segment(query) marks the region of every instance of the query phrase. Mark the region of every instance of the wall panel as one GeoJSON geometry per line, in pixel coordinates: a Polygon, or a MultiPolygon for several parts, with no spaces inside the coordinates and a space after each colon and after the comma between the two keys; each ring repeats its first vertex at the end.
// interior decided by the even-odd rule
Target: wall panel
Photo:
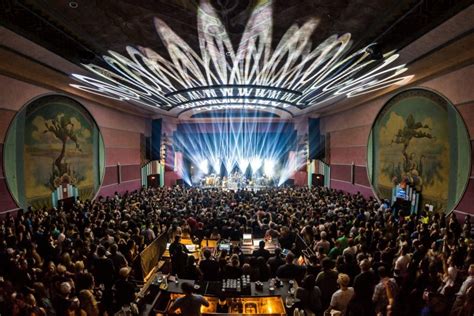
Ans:
{"type": "Polygon", "coordinates": [[[119,164],[123,165],[140,164],[140,152],[139,148],[111,148],[106,146],[106,166],[110,166],[119,164]]]}
{"type": "Polygon", "coordinates": [[[140,133],[121,130],[119,129],[113,129],[106,127],[101,127],[101,131],[104,141],[108,148],[129,148],[140,149],[140,133]]]}
{"type": "Polygon", "coordinates": [[[331,147],[345,147],[362,146],[366,146],[367,141],[368,137],[371,127],[369,124],[364,126],[349,128],[343,130],[333,131],[330,136],[331,138],[331,147]]]}
{"type": "MultiPolygon", "coordinates": [[[[354,163],[356,165],[366,165],[367,153],[366,145],[362,146],[340,147],[331,147],[330,160],[331,164],[350,164],[354,163]]],[[[333,142],[331,138],[331,145],[333,142]]]]}
{"type": "Polygon", "coordinates": [[[362,185],[368,187],[370,187],[370,184],[367,173],[367,168],[364,166],[355,166],[354,171],[354,180],[356,184],[362,185]]]}
{"type": "Polygon", "coordinates": [[[127,165],[121,166],[121,182],[125,182],[127,181],[141,179],[141,168],[139,164],[137,165],[127,165]]]}
{"type": "Polygon", "coordinates": [[[0,215],[3,212],[10,210],[16,209],[17,207],[16,203],[12,197],[8,190],[8,187],[5,179],[1,178],[3,179],[0,179],[0,215]]]}
{"type": "Polygon", "coordinates": [[[350,165],[331,165],[331,179],[340,180],[348,182],[352,181],[351,180],[351,170],[352,166],[350,165]]]}
{"type": "Polygon", "coordinates": [[[4,143],[6,135],[11,121],[15,115],[17,111],[6,110],[4,109],[0,109],[0,143],[4,143]]]}

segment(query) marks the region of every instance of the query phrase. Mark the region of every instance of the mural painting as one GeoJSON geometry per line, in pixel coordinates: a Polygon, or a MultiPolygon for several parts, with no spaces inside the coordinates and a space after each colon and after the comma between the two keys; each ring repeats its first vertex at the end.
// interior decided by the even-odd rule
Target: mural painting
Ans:
{"type": "Polygon", "coordinates": [[[14,148],[17,154],[22,155],[22,160],[8,161],[9,168],[16,170],[16,181],[9,181],[7,172],[7,180],[10,188],[17,186],[11,190],[21,207],[31,206],[35,208],[50,207],[54,204],[54,192],[59,192],[59,199],[77,195],[82,199],[92,199],[99,188],[103,172],[103,142],[97,126],[91,116],[80,104],[73,100],[62,96],[47,96],[38,99],[29,104],[15,118],[16,122],[10,128],[7,138],[7,143],[10,150],[14,148]],[[24,198],[21,197],[20,191],[24,193],[24,198]]]}
{"type": "Polygon", "coordinates": [[[417,191],[421,193],[422,205],[433,205],[435,211],[448,212],[452,210],[462,195],[468,179],[470,164],[470,144],[468,135],[463,121],[456,109],[443,97],[429,90],[421,89],[410,89],[395,96],[386,104],[379,114],[373,126],[370,137],[368,149],[369,175],[374,190],[379,198],[390,199],[394,187],[398,184],[407,183],[417,191]]]}

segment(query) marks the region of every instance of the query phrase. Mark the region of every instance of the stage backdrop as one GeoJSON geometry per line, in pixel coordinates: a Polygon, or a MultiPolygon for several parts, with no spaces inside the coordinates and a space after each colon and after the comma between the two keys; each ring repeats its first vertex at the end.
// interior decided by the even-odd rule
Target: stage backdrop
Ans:
{"type": "Polygon", "coordinates": [[[373,188],[378,197],[389,199],[393,187],[405,179],[414,184],[416,190],[421,192],[422,205],[429,204],[433,205],[436,211],[448,212],[454,208],[462,196],[469,178],[470,163],[470,141],[464,122],[454,106],[444,97],[432,91],[425,89],[410,89],[398,94],[387,102],[378,115],[374,123],[369,137],[368,154],[368,166],[369,178],[373,188]]]}
{"type": "Polygon", "coordinates": [[[30,103],[17,113],[9,128],[5,144],[4,153],[5,170],[7,182],[10,191],[20,207],[25,208],[32,205],[34,208],[51,207],[53,199],[53,192],[59,192],[60,198],[78,194],[81,199],[92,199],[100,186],[104,171],[104,147],[103,140],[96,123],[86,109],[76,101],[65,96],[52,95],[39,98],[30,103]]]}

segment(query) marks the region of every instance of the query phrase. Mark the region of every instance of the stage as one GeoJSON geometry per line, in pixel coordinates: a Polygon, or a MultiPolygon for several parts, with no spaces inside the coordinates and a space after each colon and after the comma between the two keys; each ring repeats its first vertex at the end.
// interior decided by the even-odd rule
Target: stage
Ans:
{"type": "Polygon", "coordinates": [[[214,174],[203,177],[193,182],[193,186],[212,189],[213,188],[217,188],[231,191],[244,190],[250,190],[255,191],[275,186],[275,181],[274,179],[262,176],[248,178],[244,175],[236,173],[228,177],[222,177],[214,174]]]}

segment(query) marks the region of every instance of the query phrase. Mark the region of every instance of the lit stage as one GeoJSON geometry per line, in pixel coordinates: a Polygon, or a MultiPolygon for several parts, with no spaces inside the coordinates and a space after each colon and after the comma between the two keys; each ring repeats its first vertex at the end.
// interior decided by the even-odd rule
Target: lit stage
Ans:
{"type": "Polygon", "coordinates": [[[235,173],[227,177],[225,176],[223,177],[213,174],[203,177],[193,184],[202,188],[218,188],[235,191],[240,190],[258,190],[269,187],[274,187],[275,183],[274,179],[263,176],[257,176],[249,178],[242,174],[238,173],[235,173]]]}

